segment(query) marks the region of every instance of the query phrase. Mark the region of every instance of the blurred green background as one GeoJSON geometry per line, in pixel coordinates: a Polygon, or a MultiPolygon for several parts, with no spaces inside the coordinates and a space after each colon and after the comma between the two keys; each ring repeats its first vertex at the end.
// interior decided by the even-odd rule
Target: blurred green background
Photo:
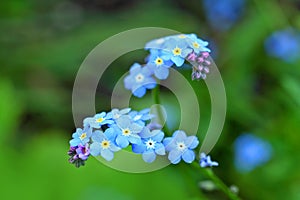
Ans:
{"type": "MultiPolygon", "coordinates": [[[[227,199],[220,191],[204,191],[200,189],[199,182],[208,179],[199,172],[194,171],[187,165],[169,166],[159,171],[146,174],[129,174],[113,170],[101,164],[94,157],[88,160],[86,166],[78,169],[68,163],[68,142],[75,128],[73,123],[71,101],[73,83],[80,65],[86,56],[98,43],[115,34],[133,28],[151,26],[169,28],[185,33],[194,33],[210,42],[215,55],[215,61],[221,72],[227,92],[228,108],[225,127],[220,139],[211,154],[221,165],[213,170],[228,185],[236,185],[239,189],[239,195],[244,199],[300,199],[299,141],[300,125],[300,61],[287,62],[267,55],[264,48],[264,41],[274,31],[291,26],[300,29],[299,1],[246,1],[243,13],[231,28],[224,30],[219,30],[209,24],[201,0],[150,1],[142,0],[113,0],[109,1],[93,0],[55,1],[35,0],[13,0],[0,2],[0,64],[0,121],[1,199],[175,199],[227,199]],[[247,173],[239,173],[234,166],[234,153],[233,144],[236,137],[243,132],[251,132],[270,142],[273,148],[273,157],[267,164],[247,173]]],[[[115,82],[135,61],[142,62],[146,52],[136,51],[121,57],[113,63],[106,73],[109,78],[104,80],[98,89],[96,101],[98,111],[109,109],[111,91],[115,82]]],[[[210,100],[204,82],[191,82],[201,100],[201,132],[205,131],[209,122],[210,100]]],[[[190,77],[190,71],[181,71],[186,77],[190,77]]],[[[167,90],[163,100],[170,98],[167,90]]],[[[176,115],[176,105],[170,105],[172,111],[172,106],[176,115]]],[[[143,107],[136,102],[136,108],[143,107]]]]}

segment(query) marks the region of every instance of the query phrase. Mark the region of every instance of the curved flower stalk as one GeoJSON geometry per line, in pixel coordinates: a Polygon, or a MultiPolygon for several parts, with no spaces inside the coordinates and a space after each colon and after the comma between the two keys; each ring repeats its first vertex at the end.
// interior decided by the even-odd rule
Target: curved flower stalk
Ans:
{"type": "Polygon", "coordinates": [[[158,80],[164,80],[168,78],[170,67],[175,66],[181,68],[187,60],[192,70],[192,80],[196,80],[205,79],[210,70],[209,67],[211,65],[210,54],[210,50],[208,47],[208,42],[204,41],[196,36],[195,34],[180,34],[178,35],[168,36],[150,41],[145,45],[145,49],[149,51],[150,53],[146,60],[146,64],[143,65],[136,63],[131,66],[129,74],[124,80],[125,89],[131,90],[133,95],[140,98],[144,96],[147,89],[153,89],[156,85],[158,80]]]}

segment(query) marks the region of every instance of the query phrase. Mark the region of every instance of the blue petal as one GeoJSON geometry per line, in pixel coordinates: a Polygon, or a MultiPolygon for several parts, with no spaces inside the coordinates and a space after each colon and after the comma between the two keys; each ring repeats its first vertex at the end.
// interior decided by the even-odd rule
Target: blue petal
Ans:
{"type": "Polygon", "coordinates": [[[101,156],[108,161],[111,161],[112,160],[114,156],[113,152],[109,151],[111,150],[105,149],[101,151],[101,156]]]}
{"type": "MultiPolygon", "coordinates": [[[[113,143],[111,143],[110,146],[110,148],[109,149],[114,152],[121,150],[121,148],[117,146],[113,143]]],[[[113,141],[109,141],[111,142],[113,141]]]]}
{"type": "Polygon", "coordinates": [[[129,128],[129,127],[131,123],[130,117],[128,116],[122,116],[116,120],[118,126],[122,129],[124,129],[129,128]]]}
{"type": "Polygon", "coordinates": [[[102,131],[98,130],[94,132],[92,136],[92,140],[96,142],[100,142],[99,143],[103,141],[104,138],[105,140],[105,138],[102,131]]]}
{"type": "Polygon", "coordinates": [[[190,136],[186,138],[184,142],[189,148],[189,149],[193,149],[196,148],[199,143],[198,138],[195,136],[190,136]]]}
{"type": "Polygon", "coordinates": [[[132,151],[135,153],[140,154],[146,151],[146,146],[143,144],[138,144],[140,145],[136,144],[132,144],[132,151]]]}
{"type": "Polygon", "coordinates": [[[195,153],[191,150],[187,150],[183,153],[182,158],[186,163],[192,163],[195,159],[195,153]]]}
{"type": "Polygon", "coordinates": [[[70,146],[75,147],[73,146],[78,146],[81,142],[82,141],[78,138],[75,138],[69,141],[70,146]]]}
{"type": "Polygon", "coordinates": [[[90,147],[90,154],[94,156],[98,156],[100,154],[101,148],[101,144],[97,142],[95,142],[91,144],[90,147]]]}
{"type": "Polygon", "coordinates": [[[140,98],[144,96],[146,92],[146,88],[142,87],[140,87],[134,90],[132,90],[133,95],[140,98]]]}
{"type": "Polygon", "coordinates": [[[134,123],[132,124],[128,127],[131,131],[133,133],[140,133],[143,129],[143,127],[142,126],[137,124],[138,123],[134,123]]]}
{"type": "Polygon", "coordinates": [[[175,64],[177,67],[181,67],[183,65],[184,61],[184,59],[178,56],[175,56],[170,59],[175,63],[175,64]]]}
{"type": "Polygon", "coordinates": [[[129,139],[130,143],[135,144],[141,144],[142,143],[141,138],[137,135],[133,135],[132,134],[128,137],[128,141],[129,139]]]}
{"type": "Polygon", "coordinates": [[[168,159],[172,162],[170,163],[176,164],[174,162],[181,158],[182,152],[175,149],[171,151],[170,150],[168,157],[168,159]]]}
{"type": "Polygon", "coordinates": [[[165,148],[163,144],[161,143],[156,143],[155,146],[156,146],[155,150],[156,154],[161,155],[165,155],[165,148]]]}
{"type": "Polygon", "coordinates": [[[160,66],[156,68],[154,72],[155,76],[159,79],[162,80],[166,79],[169,75],[169,69],[165,67],[161,66],[160,66]]]}
{"type": "Polygon", "coordinates": [[[154,137],[152,137],[154,141],[161,142],[162,141],[164,137],[164,133],[160,130],[153,130],[152,133],[154,133],[154,137]]]}
{"type": "Polygon", "coordinates": [[[142,156],[143,160],[148,163],[152,163],[156,158],[156,154],[152,151],[147,151],[143,153],[142,156]]]}
{"type": "Polygon", "coordinates": [[[118,135],[116,139],[116,141],[117,145],[121,147],[122,148],[124,148],[128,146],[129,144],[128,138],[124,136],[120,135],[118,135]]]}
{"type": "Polygon", "coordinates": [[[116,136],[116,133],[114,128],[109,128],[105,130],[104,134],[107,138],[108,139],[112,141],[114,141],[116,136]]]}

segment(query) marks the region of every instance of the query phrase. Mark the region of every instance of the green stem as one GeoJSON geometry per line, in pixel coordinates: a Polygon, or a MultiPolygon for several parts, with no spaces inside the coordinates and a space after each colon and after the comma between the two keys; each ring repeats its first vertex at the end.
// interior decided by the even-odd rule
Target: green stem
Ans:
{"type": "MultiPolygon", "coordinates": [[[[160,98],[160,88],[159,83],[152,91],[152,95],[154,103],[156,104],[161,105],[160,98]]],[[[158,110],[157,108],[158,117],[157,115],[158,121],[159,122],[165,121],[164,120],[164,116],[162,111],[163,110],[158,107],[157,106],[158,110]]],[[[168,128],[166,124],[166,121],[163,127],[163,130],[166,135],[169,136],[170,136],[170,133],[168,128]]]]}
{"type": "Polygon", "coordinates": [[[216,176],[212,170],[213,169],[207,168],[201,168],[199,164],[197,162],[193,162],[192,165],[193,166],[198,169],[202,169],[202,170],[206,175],[207,176],[212,180],[217,187],[221,190],[232,200],[240,200],[240,199],[236,194],[232,192],[220,178],[216,176]]]}

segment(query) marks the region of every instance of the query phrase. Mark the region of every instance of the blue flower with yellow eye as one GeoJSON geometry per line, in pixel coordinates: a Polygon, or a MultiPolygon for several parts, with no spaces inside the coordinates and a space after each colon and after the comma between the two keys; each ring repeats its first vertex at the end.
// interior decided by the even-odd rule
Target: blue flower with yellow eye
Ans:
{"type": "Polygon", "coordinates": [[[117,136],[114,129],[112,128],[107,128],[104,133],[102,131],[98,131],[100,130],[94,132],[92,138],[93,142],[90,146],[90,154],[94,156],[96,156],[100,155],[105,159],[108,161],[110,161],[112,160],[114,156],[114,152],[119,151],[121,148],[116,145],[115,142],[116,136],[117,136]]]}
{"type": "Polygon", "coordinates": [[[189,46],[186,39],[188,37],[185,35],[181,35],[177,36],[174,36],[176,37],[170,39],[164,44],[163,51],[162,59],[169,60],[170,60],[175,63],[175,64],[177,67],[181,67],[184,63],[185,59],[189,53],[190,54],[193,51],[189,46]]]}
{"type": "Polygon", "coordinates": [[[70,143],[69,141],[71,147],[78,146],[80,144],[84,146],[86,144],[90,141],[90,138],[92,134],[92,129],[89,127],[87,127],[83,129],[79,128],[77,128],[75,133],[72,134],[72,138],[74,138],[70,140],[70,143]]]}
{"type": "Polygon", "coordinates": [[[169,74],[169,69],[173,64],[173,62],[169,59],[163,59],[163,53],[161,50],[153,49],[151,51],[150,49],[150,54],[147,65],[145,66],[148,67],[154,73],[155,77],[161,80],[163,80],[167,78],[169,74]]]}
{"type": "Polygon", "coordinates": [[[85,126],[89,126],[93,128],[99,128],[103,125],[109,124],[108,125],[115,123],[114,122],[114,120],[112,120],[112,114],[110,113],[101,112],[100,114],[96,114],[94,117],[90,118],[88,118],[84,119],[84,122],[83,122],[85,126]]]}
{"type": "Polygon", "coordinates": [[[163,143],[167,152],[169,152],[168,157],[168,158],[172,164],[176,164],[180,162],[182,159],[187,163],[192,163],[195,159],[195,154],[193,150],[194,149],[196,148],[199,143],[199,142],[196,136],[186,136],[186,132],[179,130],[178,130],[173,133],[172,137],[168,137],[163,140],[163,143]]]}
{"type": "Polygon", "coordinates": [[[141,133],[140,134],[140,135],[142,139],[142,143],[140,144],[133,144],[132,146],[132,150],[135,154],[136,153],[142,154],[142,157],[145,162],[149,163],[153,162],[156,158],[156,155],[165,155],[165,148],[163,144],[162,145],[162,141],[164,137],[164,133],[160,130],[156,130],[150,131],[149,128],[145,127],[141,133]]]}
{"type": "Polygon", "coordinates": [[[153,72],[149,69],[147,67],[143,67],[139,64],[135,63],[130,69],[130,73],[129,75],[125,77],[124,82],[125,88],[129,90],[133,93],[133,95],[140,98],[145,95],[146,91],[146,89],[152,89],[156,86],[156,82],[154,78],[152,76],[153,72]]]}
{"type": "Polygon", "coordinates": [[[135,144],[140,144],[141,142],[141,138],[138,134],[142,131],[143,128],[144,127],[134,122],[132,122],[131,118],[128,116],[123,116],[116,120],[116,124],[112,125],[112,127],[116,133],[117,134],[116,139],[116,143],[119,147],[124,148],[128,146],[130,144],[128,143],[135,144]]]}
{"type": "Polygon", "coordinates": [[[107,113],[112,115],[112,119],[116,120],[117,119],[124,115],[128,114],[131,110],[131,108],[125,108],[120,110],[118,109],[111,109],[113,110],[109,113],[107,113]]]}
{"type": "Polygon", "coordinates": [[[190,46],[196,54],[199,54],[201,52],[210,52],[211,50],[205,46],[209,45],[207,44],[209,43],[200,39],[194,34],[189,34],[187,35],[188,39],[187,37],[187,43],[189,44],[189,48],[190,46]]]}

